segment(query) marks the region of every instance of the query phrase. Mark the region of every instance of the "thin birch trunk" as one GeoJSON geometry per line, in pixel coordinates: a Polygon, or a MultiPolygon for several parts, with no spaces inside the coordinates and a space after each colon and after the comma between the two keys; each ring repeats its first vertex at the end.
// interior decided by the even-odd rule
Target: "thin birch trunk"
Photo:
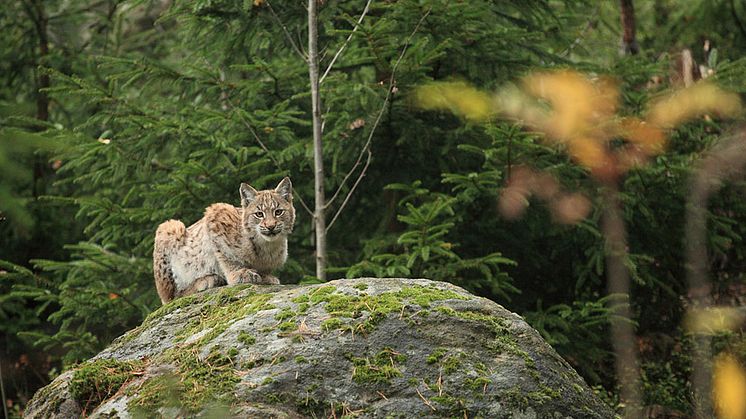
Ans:
{"type": "Polygon", "coordinates": [[[313,128],[315,201],[314,214],[314,224],[316,243],[316,276],[322,280],[326,280],[326,268],[327,258],[324,181],[322,133],[321,109],[320,102],[319,79],[318,35],[317,28],[317,0],[308,0],[308,63],[311,89],[313,128]]]}

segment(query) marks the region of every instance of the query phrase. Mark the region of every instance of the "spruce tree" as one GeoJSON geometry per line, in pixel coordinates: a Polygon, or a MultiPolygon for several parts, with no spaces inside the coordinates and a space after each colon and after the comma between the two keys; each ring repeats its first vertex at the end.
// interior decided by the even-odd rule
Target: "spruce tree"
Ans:
{"type": "MultiPolygon", "coordinates": [[[[238,184],[245,181],[264,189],[289,174],[297,192],[298,221],[290,245],[290,259],[279,276],[284,283],[315,281],[314,182],[312,110],[307,58],[308,15],[305,3],[278,0],[112,1],[100,2],[43,2],[49,18],[49,55],[42,63],[34,59],[39,40],[21,5],[18,1],[0,11],[0,20],[14,41],[2,46],[0,158],[11,155],[6,143],[47,141],[55,145],[39,158],[27,152],[22,164],[26,178],[8,178],[0,165],[0,192],[11,190],[16,208],[29,213],[40,234],[20,237],[21,216],[0,224],[3,254],[1,292],[6,337],[18,332],[64,358],[67,365],[92,355],[159,305],[152,282],[150,253],[156,225],[172,217],[192,224],[212,202],[238,203],[238,184]],[[40,120],[36,100],[41,86],[33,73],[49,75],[49,121],[40,120]],[[32,193],[33,165],[40,161],[50,166],[39,200],[32,193]],[[31,242],[49,245],[30,255],[19,252],[31,242]],[[34,206],[44,204],[48,219],[33,212],[34,206]],[[65,232],[50,240],[49,230],[65,232]]],[[[504,220],[496,210],[496,201],[516,165],[527,164],[555,175],[566,189],[596,194],[596,186],[566,156],[517,123],[504,121],[468,122],[448,112],[423,111],[410,98],[414,87],[433,80],[466,80],[483,89],[494,89],[537,68],[576,67],[597,75],[611,74],[619,79],[624,113],[635,115],[666,86],[649,86],[651,77],[668,74],[669,60],[660,52],[677,51],[672,33],[692,43],[704,33],[705,22],[690,31],[680,25],[683,10],[700,10],[695,22],[724,21],[726,29],[712,33],[719,53],[707,58],[719,82],[732,90],[746,92],[738,22],[744,11],[728,2],[685,2],[655,14],[645,13],[661,2],[636,1],[640,55],[619,59],[618,3],[520,1],[399,1],[329,0],[318,3],[319,87],[322,131],[329,279],[345,275],[422,276],[450,281],[520,312],[594,384],[612,382],[604,291],[604,246],[597,209],[576,227],[555,224],[543,204],[534,201],[522,222],[504,220]]],[[[686,180],[691,162],[729,128],[718,121],[695,121],[673,133],[670,153],[625,179],[621,192],[630,233],[628,259],[640,330],[657,331],[662,316],[677,325],[682,312],[678,297],[685,294],[680,248],[686,180]]],[[[742,260],[744,210],[736,189],[726,189],[712,206],[710,240],[716,260],[738,261],[717,272],[734,274],[742,260]]],[[[671,379],[662,368],[649,367],[648,384],[671,379]]],[[[660,393],[648,393],[647,403],[659,402],[660,393]]],[[[687,398],[677,392],[675,404],[687,398]]]]}

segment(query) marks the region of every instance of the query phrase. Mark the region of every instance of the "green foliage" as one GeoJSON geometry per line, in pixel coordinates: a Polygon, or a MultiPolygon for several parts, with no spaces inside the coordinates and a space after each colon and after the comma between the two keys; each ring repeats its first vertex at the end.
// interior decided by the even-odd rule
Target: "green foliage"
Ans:
{"type": "MultiPolygon", "coordinates": [[[[481,290],[509,299],[508,293],[520,292],[511,283],[510,277],[500,270],[500,265],[515,264],[497,252],[480,257],[465,259],[453,250],[457,245],[448,241],[448,235],[461,217],[457,216],[454,207],[458,200],[442,194],[433,193],[421,187],[419,180],[411,185],[396,184],[390,185],[386,189],[402,191],[408,195],[398,203],[407,211],[396,218],[405,225],[405,231],[399,235],[396,241],[395,253],[383,253],[388,246],[369,246],[366,250],[370,258],[351,267],[347,272],[347,276],[352,277],[368,274],[378,277],[421,277],[450,282],[475,290],[481,290]]],[[[389,244],[384,241],[382,245],[389,244]]]]}
{"type": "Polygon", "coordinates": [[[646,397],[645,404],[665,406],[669,409],[681,412],[687,412],[691,410],[691,403],[688,398],[691,391],[690,385],[688,382],[689,377],[687,373],[691,373],[690,360],[685,364],[675,358],[682,358],[682,354],[678,354],[673,360],[668,360],[643,363],[642,368],[642,380],[643,390],[646,397]]]}
{"type": "MultiPolygon", "coordinates": [[[[235,2],[207,1],[176,4],[164,11],[158,4],[137,3],[125,8],[114,2],[100,25],[106,36],[89,35],[93,41],[86,45],[73,36],[69,46],[82,58],[72,60],[63,55],[40,72],[51,78],[50,99],[76,111],[50,114],[57,123],[45,135],[65,147],[55,152],[57,192],[77,208],[76,218],[84,225],[82,241],[54,259],[34,254],[53,287],[24,290],[29,306],[50,299],[52,333],[29,329],[24,334],[46,349],[65,348],[66,363],[88,357],[118,334],[132,327],[157,305],[149,267],[153,233],[158,223],[173,217],[192,224],[210,202],[238,202],[237,185],[244,180],[261,189],[290,174],[297,190],[299,217],[284,281],[298,281],[309,273],[313,260],[311,224],[302,209],[312,195],[307,67],[286,33],[302,32],[306,24],[305,9],[292,1],[269,5],[235,2]]],[[[405,2],[375,4],[322,84],[324,103],[328,194],[339,191],[329,210],[336,211],[351,188],[348,175],[357,176],[362,168],[354,162],[370,137],[374,157],[365,178],[332,230],[331,264],[348,267],[359,261],[359,237],[372,237],[396,208],[396,199],[382,206],[375,193],[388,183],[415,180],[391,156],[400,153],[412,157],[418,178],[427,178],[450,166],[449,152],[461,142],[454,121],[433,125],[431,115],[413,113],[404,99],[410,87],[425,80],[458,74],[487,83],[552,56],[537,45],[558,46],[570,38],[556,24],[573,21],[574,2],[567,2],[554,12],[540,4],[474,2],[458,3],[431,1],[420,4],[405,2]],[[387,81],[395,70],[397,94],[385,103],[387,81]],[[432,138],[442,138],[437,145],[414,133],[429,125],[432,138]],[[360,214],[374,215],[379,221],[359,225],[360,214]],[[434,161],[423,157],[435,145],[439,150],[434,161]],[[548,34],[540,24],[552,20],[554,27],[548,34]],[[507,52],[518,41],[522,48],[507,52]]],[[[389,259],[377,262],[391,272],[450,280],[487,294],[506,295],[517,291],[499,267],[510,262],[495,251],[462,256],[444,239],[450,232],[456,201],[443,198],[409,202],[399,220],[409,227],[389,259]]],[[[331,50],[344,45],[365,2],[330,2],[322,8],[320,42],[331,50]]],[[[63,4],[50,4],[47,13],[67,13],[71,26],[83,25],[104,9],[92,2],[71,11],[63,4]]],[[[468,139],[482,135],[478,126],[462,130],[468,139]]],[[[327,56],[321,64],[324,69],[332,62],[327,56]]]]}
{"type": "Polygon", "coordinates": [[[0,216],[3,220],[7,218],[12,224],[11,228],[17,231],[26,232],[33,224],[33,219],[26,206],[28,198],[16,195],[16,189],[21,185],[28,185],[33,182],[32,173],[24,168],[23,163],[27,163],[33,159],[32,154],[52,150],[54,145],[49,138],[38,134],[11,128],[0,129],[0,216]]]}
{"type": "MultiPolygon", "coordinates": [[[[34,344],[67,366],[93,355],[117,336],[140,323],[159,303],[152,284],[151,259],[153,233],[160,222],[173,218],[193,224],[211,202],[238,203],[238,184],[244,180],[261,189],[290,174],[297,194],[298,221],[290,243],[290,259],[279,275],[284,283],[315,283],[312,222],[305,206],[312,207],[313,183],[308,74],[302,52],[307,21],[303,2],[203,0],[189,2],[54,0],[40,2],[48,19],[48,52],[42,55],[31,2],[12,2],[0,9],[5,41],[0,47],[0,216],[0,330],[16,356],[34,344]],[[48,118],[43,118],[41,79],[50,76],[48,118]]],[[[522,221],[508,221],[499,215],[496,202],[516,166],[528,165],[557,179],[563,189],[596,197],[600,193],[583,168],[516,122],[468,123],[447,113],[416,110],[410,96],[414,87],[429,81],[467,80],[483,90],[505,84],[536,68],[571,67],[619,79],[623,115],[642,115],[650,101],[669,86],[670,58],[686,47],[715,71],[712,80],[733,91],[746,92],[744,9],[737,1],[636,0],[641,56],[620,59],[617,3],[573,0],[546,2],[508,0],[375,2],[353,34],[365,0],[327,1],[321,5],[320,45],[326,50],[320,66],[325,72],[339,47],[347,45],[322,83],[326,177],[330,217],[346,203],[329,232],[330,276],[357,275],[424,277],[452,282],[518,311],[593,384],[614,382],[608,356],[605,254],[598,207],[578,226],[557,225],[546,203],[533,198],[522,221]],[[705,58],[698,42],[709,39],[717,50],[705,58]],[[363,151],[369,142],[372,158],[367,165],[363,151]],[[353,194],[347,199],[358,175],[364,175],[353,194]],[[659,87],[649,82],[654,77],[664,80],[659,87]]],[[[682,240],[687,186],[693,163],[733,127],[714,118],[693,121],[672,131],[667,153],[630,172],[620,186],[630,249],[626,264],[636,285],[631,298],[640,333],[672,333],[681,318],[686,290],[682,240]]],[[[746,210],[742,184],[733,184],[711,199],[708,242],[716,287],[723,290],[738,282],[745,267],[746,210]]],[[[348,315],[370,310],[372,321],[361,324],[364,330],[406,298],[426,308],[429,296],[391,295],[366,308],[366,296],[341,296],[331,288],[321,288],[301,304],[325,302],[335,316],[324,327],[345,329],[348,315]]],[[[655,357],[646,361],[647,400],[686,412],[679,361],[655,357]]],[[[226,295],[193,328],[216,327],[226,310],[263,308],[260,295],[246,306],[226,295]]],[[[495,350],[510,349],[496,330],[495,350]]],[[[171,305],[156,311],[150,320],[177,307],[171,305]]],[[[151,383],[155,391],[167,384],[151,383]]]]}
{"type": "Polygon", "coordinates": [[[24,337],[33,339],[36,345],[46,350],[60,346],[68,348],[63,359],[67,365],[87,356],[101,347],[104,342],[109,342],[126,330],[139,324],[154,305],[155,300],[148,285],[132,281],[132,278],[147,276],[151,270],[148,261],[92,244],[83,243],[69,246],[72,256],[79,259],[75,263],[36,260],[36,266],[47,272],[50,277],[58,279],[52,283],[54,293],[45,287],[31,287],[17,288],[13,295],[25,297],[43,305],[54,304],[58,309],[47,318],[53,324],[60,328],[52,335],[31,329],[20,333],[24,337]]]}
{"type": "MultiPolygon", "coordinates": [[[[0,260],[0,321],[0,333],[7,336],[15,336],[20,332],[37,329],[42,322],[41,317],[46,313],[50,305],[54,303],[54,298],[47,299],[35,307],[27,305],[26,300],[29,291],[34,295],[38,282],[42,280],[31,271],[21,266],[0,260]]],[[[16,345],[21,346],[20,342],[16,345]]]]}
{"type": "Polygon", "coordinates": [[[544,309],[539,300],[535,311],[524,313],[525,318],[544,338],[554,348],[563,356],[572,360],[582,360],[582,362],[573,362],[574,366],[580,373],[594,381],[602,381],[597,372],[611,355],[610,349],[606,345],[606,337],[610,320],[613,316],[613,304],[614,296],[607,296],[594,301],[574,301],[572,305],[558,304],[544,309]]]}

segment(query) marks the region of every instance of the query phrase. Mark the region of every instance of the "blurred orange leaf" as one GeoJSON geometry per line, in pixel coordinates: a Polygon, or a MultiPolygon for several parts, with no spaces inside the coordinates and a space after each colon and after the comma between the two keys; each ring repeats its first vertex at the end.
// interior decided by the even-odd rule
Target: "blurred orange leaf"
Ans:
{"type": "Polygon", "coordinates": [[[586,218],[590,212],[591,208],[591,201],[583,195],[578,193],[568,194],[552,202],[552,214],[555,220],[561,224],[575,224],[586,218]]]}
{"type": "Polygon", "coordinates": [[[498,209],[504,218],[511,220],[519,219],[523,214],[525,210],[529,205],[528,197],[529,193],[528,191],[519,187],[506,187],[501,194],[498,203],[498,209]]]}

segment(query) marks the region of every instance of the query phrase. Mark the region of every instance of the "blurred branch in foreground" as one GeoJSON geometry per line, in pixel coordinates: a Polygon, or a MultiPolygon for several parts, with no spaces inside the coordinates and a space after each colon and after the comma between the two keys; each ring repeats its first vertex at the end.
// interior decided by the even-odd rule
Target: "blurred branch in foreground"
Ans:
{"type": "MultiPolygon", "coordinates": [[[[669,130],[692,118],[710,114],[728,117],[740,114],[742,107],[738,95],[724,91],[712,83],[700,82],[664,95],[653,101],[641,117],[619,115],[620,93],[617,82],[607,77],[592,77],[568,70],[534,72],[523,78],[520,85],[504,87],[493,95],[482,92],[463,82],[444,82],[427,84],[416,91],[414,99],[421,108],[448,110],[469,120],[479,122],[498,116],[515,120],[531,129],[544,133],[547,142],[560,146],[574,161],[588,170],[590,175],[601,187],[603,205],[602,230],[606,243],[606,270],[609,295],[621,294],[629,298],[631,287],[629,270],[625,264],[629,255],[619,187],[621,180],[629,170],[645,164],[652,157],[664,151],[669,130]]],[[[628,302],[610,307],[615,313],[611,325],[612,344],[616,355],[616,373],[621,389],[621,402],[624,418],[640,418],[642,405],[640,371],[632,311],[628,302]]],[[[511,178],[501,197],[500,207],[511,209],[513,218],[521,213],[532,190],[511,178]]],[[[723,167],[733,166],[735,162],[721,162],[717,156],[704,162],[705,170],[711,171],[695,177],[700,184],[694,184],[703,209],[713,179],[719,179],[723,167]]],[[[703,243],[706,224],[702,214],[696,212],[700,225],[695,228],[698,239],[689,242],[703,243]]],[[[701,372],[695,368],[697,388],[704,388],[709,377],[709,368],[701,372]]],[[[695,246],[688,260],[704,262],[702,246],[695,246]]],[[[727,147],[723,159],[732,159],[741,154],[727,147]]],[[[703,264],[697,271],[700,278],[705,269],[703,264]]],[[[701,353],[709,360],[709,353],[701,353]]],[[[703,296],[710,293],[706,287],[703,296]]]]}
{"type": "MultiPolygon", "coordinates": [[[[686,324],[688,331],[694,334],[694,351],[692,371],[693,400],[697,419],[713,417],[711,393],[718,403],[718,410],[723,418],[742,418],[746,413],[746,408],[738,408],[735,404],[744,404],[724,394],[738,387],[736,381],[730,379],[724,380],[721,367],[714,394],[711,389],[712,369],[712,356],[711,337],[714,332],[732,329],[743,321],[743,317],[735,308],[711,307],[712,285],[708,276],[707,227],[709,199],[720,189],[724,182],[743,178],[746,170],[746,130],[723,140],[704,158],[700,161],[690,183],[691,194],[686,211],[686,255],[690,305],[686,324]],[[732,415],[733,410],[741,413],[732,415]]],[[[743,392],[737,399],[743,400],[743,392]]],[[[729,375],[734,377],[739,376],[735,373],[729,375]]],[[[731,359],[730,364],[737,362],[731,359]]]]}

